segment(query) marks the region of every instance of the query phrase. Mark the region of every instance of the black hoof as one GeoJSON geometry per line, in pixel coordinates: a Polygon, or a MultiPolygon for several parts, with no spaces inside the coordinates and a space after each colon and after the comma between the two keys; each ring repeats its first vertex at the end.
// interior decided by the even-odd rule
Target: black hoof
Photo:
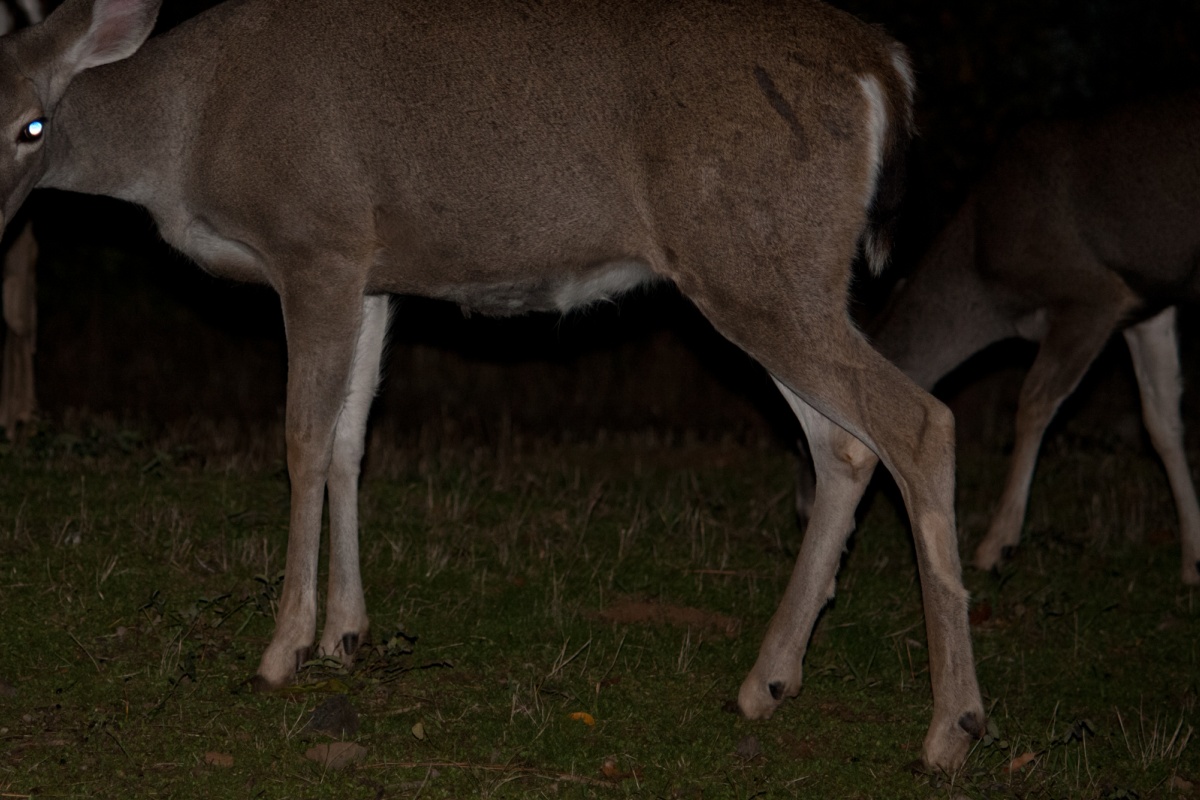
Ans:
{"type": "Polygon", "coordinates": [[[342,651],[344,656],[353,656],[357,651],[360,645],[359,633],[345,633],[342,638],[342,651]]]}
{"type": "Polygon", "coordinates": [[[966,712],[958,719],[958,725],[962,730],[970,735],[974,739],[981,739],[984,733],[984,726],[982,721],[975,712],[966,712]]]}
{"type": "MultiPolygon", "coordinates": [[[[1001,557],[1002,561],[1009,561],[1015,553],[1016,547],[1012,545],[1001,547],[1001,557]]],[[[998,566],[994,569],[998,569],[998,566]]]]}
{"type": "Polygon", "coordinates": [[[905,768],[908,772],[915,776],[927,776],[933,774],[933,771],[921,758],[908,762],[905,768]]]}
{"type": "Polygon", "coordinates": [[[260,675],[256,674],[246,681],[252,693],[267,693],[273,691],[274,688],[269,681],[260,675]]]}
{"type": "Polygon", "coordinates": [[[783,696],[784,684],[780,681],[776,681],[769,684],[768,687],[770,693],[773,699],[777,701],[781,700],[783,696]]]}
{"type": "Polygon", "coordinates": [[[299,672],[303,667],[303,666],[311,660],[312,648],[310,647],[299,648],[295,653],[296,661],[296,672],[299,672]]]}

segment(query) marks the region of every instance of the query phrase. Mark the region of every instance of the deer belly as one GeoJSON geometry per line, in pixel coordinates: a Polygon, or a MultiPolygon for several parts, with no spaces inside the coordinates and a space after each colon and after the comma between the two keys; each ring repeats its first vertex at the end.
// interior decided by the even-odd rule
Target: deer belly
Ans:
{"type": "Polygon", "coordinates": [[[562,313],[598,303],[611,301],[621,294],[654,281],[657,276],[641,261],[619,261],[591,268],[581,273],[565,276],[551,275],[523,277],[512,280],[467,281],[433,290],[429,295],[459,304],[464,310],[492,316],[509,316],[538,311],[556,311],[562,313]]]}

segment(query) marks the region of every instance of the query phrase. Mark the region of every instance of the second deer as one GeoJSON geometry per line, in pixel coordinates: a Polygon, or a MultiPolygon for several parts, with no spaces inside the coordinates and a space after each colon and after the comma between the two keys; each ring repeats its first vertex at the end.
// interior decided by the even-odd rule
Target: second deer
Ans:
{"type": "Polygon", "coordinates": [[[979,350],[1002,339],[1018,337],[1041,343],[1020,393],[1013,455],[1005,488],[987,535],[975,552],[974,564],[991,570],[1018,544],[1039,448],[1048,423],[1115,331],[1122,330],[1133,360],[1146,428],[1167,472],[1179,516],[1183,583],[1200,584],[1200,510],[1185,454],[1180,409],[1181,382],[1176,333],[1176,303],[1198,297],[1200,277],[1200,92],[1129,106],[1100,118],[1039,124],[1022,131],[1001,153],[911,276],[896,292],[875,330],[874,340],[881,352],[926,390],[979,350]]]}

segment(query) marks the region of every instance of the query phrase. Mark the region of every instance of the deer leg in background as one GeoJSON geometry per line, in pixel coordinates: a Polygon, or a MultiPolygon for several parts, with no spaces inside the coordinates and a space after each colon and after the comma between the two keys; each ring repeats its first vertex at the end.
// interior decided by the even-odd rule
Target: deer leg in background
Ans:
{"type": "Polygon", "coordinates": [[[1019,542],[1028,502],[1029,490],[1045,430],[1064,399],[1070,395],[1118,325],[1126,309],[1117,306],[1089,307],[1051,316],[1046,334],[1021,389],[1016,417],[1014,449],[1004,490],[986,536],[976,549],[974,563],[981,570],[995,569],[1019,542]]]}
{"type": "Polygon", "coordinates": [[[332,265],[325,271],[315,271],[280,288],[288,351],[287,404],[285,431],[288,469],[291,485],[291,505],[285,576],[273,637],[262,657],[253,685],[260,690],[285,685],[310,655],[316,632],[316,584],[323,505],[338,423],[351,391],[352,366],[363,327],[364,296],[360,288],[340,276],[353,273],[353,267],[344,270],[332,265]]]}
{"type": "Polygon", "coordinates": [[[36,411],[36,397],[34,377],[34,357],[36,350],[36,265],[38,249],[31,225],[27,223],[4,256],[3,275],[3,314],[6,330],[3,353],[3,365],[0,374],[0,425],[11,436],[18,424],[32,421],[36,411]]]}
{"type": "Polygon", "coordinates": [[[1176,307],[1170,307],[1152,318],[1125,330],[1124,335],[1130,351],[1140,392],[1144,422],[1154,447],[1165,466],[1176,505],[1179,523],[1182,555],[1182,581],[1190,586],[1200,584],[1200,510],[1183,443],[1183,424],[1180,411],[1182,388],[1176,327],[1176,307]]]}
{"type": "Polygon", "coordinates": [[[739,708],[751,718],[765,718],[771,715],[779,701],[799,693],[802,681],[803,660],[814,625],[821,610],[835,595],[837,569],[847,541],[855,528],[855,510],[879,460],[864,444],[808,405],[777,379],[777,385],[803,427],[816,478],[811,511],[791,578],[760,647],[756,663],[744,681],[739,696],[739,708]],[[769,689],[766,695],[759,690],[762,685],[769,689]]]}
{"type": "Polygon", "coordinates": [[[26,16],[29,24],[35,24],[42,21],[45,15],[45,4],[40,0],[16,0],[17,5],[22,9],[26,16]]]}
{"type": "Polygon", "coordinates": [[[374,295],[364,298],[361,325],[355,350],[346,398],[336,426],[327,488],[330,512],[330,558],[325,618],[319,653],[338,657],[348,665],[359,646],[367,637],[369,625],[360,571],[358,540],[358,484],[364,449],[368,414],[377,389],[389,316],[389,296],[374,295]]]}

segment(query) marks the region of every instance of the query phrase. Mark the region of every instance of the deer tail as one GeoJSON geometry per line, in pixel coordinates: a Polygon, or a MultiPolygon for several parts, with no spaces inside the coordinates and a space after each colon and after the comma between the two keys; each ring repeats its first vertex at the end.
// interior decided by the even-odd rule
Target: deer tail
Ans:
{"type": "Polygon", "coordinates": [[[894,241],[904,189],[907,148],[915,133],[912,110],[915,81],[906,51],[898,43],[890,43],[891,69],[884,74],[863,79],[863,84],[872,115],[872,145],[874,149],[873,188],[868,205],[867,222],[862,241],[864,251],[872,273],[879,274],[887,264],[894,241]]]}

